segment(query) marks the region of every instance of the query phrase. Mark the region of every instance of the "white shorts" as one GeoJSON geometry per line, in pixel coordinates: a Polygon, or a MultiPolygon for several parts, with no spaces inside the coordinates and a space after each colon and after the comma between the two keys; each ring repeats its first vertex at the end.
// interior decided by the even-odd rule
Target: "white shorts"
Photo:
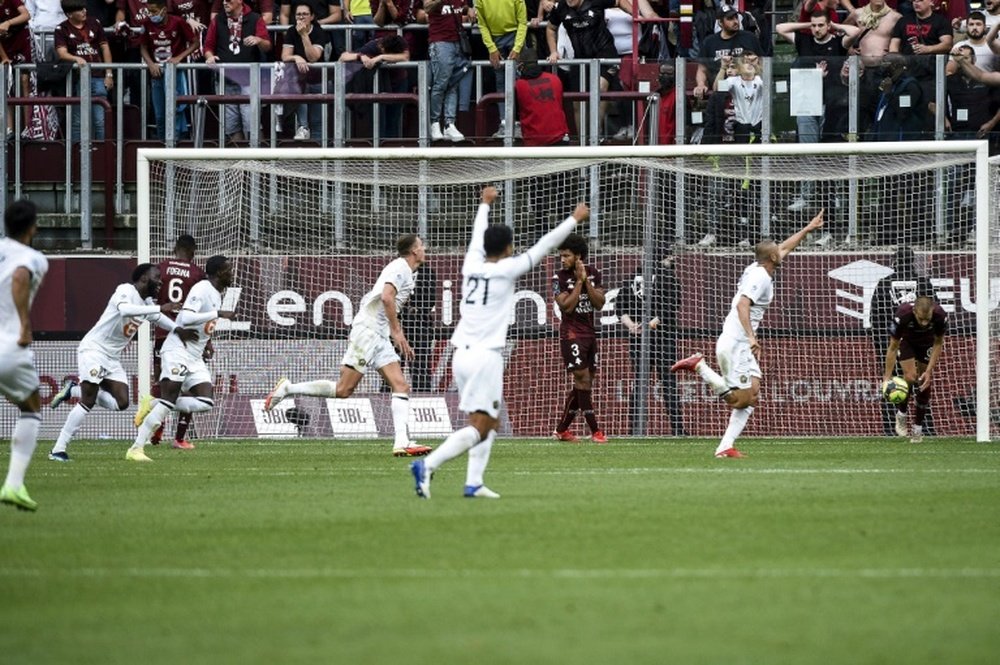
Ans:
{"type": "Polygon", "coordinates": [[[16,345],[12,348],[0,349],[0,393],[16,404],[20,404],[24,402],[39,388],[40,382],[34,363],[34,353],[29,347],[21,347],[16,345]]]}
{"type": "Polygon", "coordinates": [[[212,383],[212,378],[203,359],[192,355],[180,349],[161,350],[161,373],[159,378],[182,383],[181,390],[186,391],[194,386],[206,383],[212,383]]]}
{"type": "Polygon", "coordinates": [[[484,412],[494,419],[498,418],[502,401],[504,365],[503,357],[500,351],[464,347],[455,349],[452,361],[453,374],[460,397],[459,409],[470,414],[479,411],[484,412]]]}
{"type": "Polygon", "coordinates": [[[121,363],[120,359],[94,349],[78,349],[78,376],[80,382],[99,384],[105,380],[110,380],[122,383],[128,384],[128,377],[121,363]]]}
{"type": "Polygon", "coordinates": [[[371,329],[364,326],[354,326],[351,330],[346,351],[341,364],[351,367],[363,374],[370,367],[377,370],[394,362],[399,363],[400,359],[390,339],[382,336],[371,329]]]}
{"type": "Polygon", "coordinates": [[[751,377],[762,378],[762,372],[748,342],[740,340],[727,336],[722,336],[717,340],[716,353],[721,375],[729,388],[736,389],[750,388],[752,384],[751,377]]]}

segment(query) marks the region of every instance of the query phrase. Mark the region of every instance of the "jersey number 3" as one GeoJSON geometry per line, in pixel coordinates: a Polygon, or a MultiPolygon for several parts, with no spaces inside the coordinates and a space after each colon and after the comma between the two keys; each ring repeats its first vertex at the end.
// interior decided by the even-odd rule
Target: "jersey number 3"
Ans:
{"type": "Polygon", "coordinates": [[[478,292],[482,285],[482,294],[480,304],[487,305],[489,290],[489,278],[474,276],[468,278],[466,291],[468,295],[465,299],[465,302],[471,305],[477,304],[478,292]]]}

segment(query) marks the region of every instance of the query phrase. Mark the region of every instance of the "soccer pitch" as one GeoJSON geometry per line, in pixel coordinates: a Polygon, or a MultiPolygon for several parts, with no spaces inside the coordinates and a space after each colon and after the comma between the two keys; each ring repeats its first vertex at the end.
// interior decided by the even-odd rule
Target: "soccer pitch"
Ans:
{"type": "Polygon", "coordinates": [[[70,465],[45,460],[50,442],[41,442],[26,483],[41,507],[36,514],[0,511],[0,655],[10,663],[485,663],[988,663],[1000,650],[1000,448],[964,441],[931,438],[919,446],[896,440],[744,440],[745,460],[715,460],[714,441],[614,440],[607,446],[501,439],[494,447],[486,483],[504,496],[500,501],[462,499],[466,458],[455,460],[436,473],[429,502],[415,498],[406,460],[393,459],[386,441],[348,442],[288,441],[201,442],[194,452],[149,447],[152,464],[127,463],[124,443],[75,442],[70,465]]]}

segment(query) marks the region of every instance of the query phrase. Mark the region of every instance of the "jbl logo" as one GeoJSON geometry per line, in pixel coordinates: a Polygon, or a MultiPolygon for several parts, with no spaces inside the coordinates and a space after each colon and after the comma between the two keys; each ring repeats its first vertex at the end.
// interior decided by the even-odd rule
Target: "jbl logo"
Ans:
{"type": "Polygon", "coordinates": [[[422,423],[439,423],[443,421],[438,415],[435,408],[425,407],[423,408],[412,409],[412,415],[415,422],[422,423]]]}
{"type": "Polygon", "coordinates": [[[338,419],[340,423],[347,424],[362,424],[367,423],[370,421],[362,414],[360,409],[346,409],[342,408],[338,410],[338,419]]]}

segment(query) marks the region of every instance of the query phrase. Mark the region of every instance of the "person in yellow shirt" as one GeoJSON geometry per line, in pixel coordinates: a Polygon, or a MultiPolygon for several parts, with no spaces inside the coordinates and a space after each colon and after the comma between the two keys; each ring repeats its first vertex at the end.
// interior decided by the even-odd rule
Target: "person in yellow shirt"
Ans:
{"type": "MultiPolygon", "coordinates": [[[[375,25],[370,0],[348,0],[345,22],[353,24],[358,26],[363,25],[375,25]]],[[[353,29],[349,31],[350,37],[350,43],[346,45],[344,51],[357,51],[364,45],[374,38],[374,31],[368,30],[355,30],[353,29]]]]}
{"type": "MultiPolygon", "coordinates": [[[[525,0],[475,0],[474,7],[483,42],[489,54],[490,61],[496,72],[496,91],[504,94],[506,76],[504,58],[517,61],[519,53],[524,47],[527,31],[527,13],[525,0]]],[[[506,134],[505,117],[505,104],[497,105],[501,120],[499,129],[493,137],[501,138],[506,134]]]]}

